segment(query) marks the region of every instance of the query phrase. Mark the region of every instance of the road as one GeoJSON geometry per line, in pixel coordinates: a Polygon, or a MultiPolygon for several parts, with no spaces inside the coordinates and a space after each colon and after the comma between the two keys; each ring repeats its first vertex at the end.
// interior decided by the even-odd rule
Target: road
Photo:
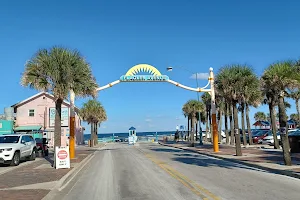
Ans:
{"type": "Polygon", "coordinates": [[[105,148],[100,150],[96,153],[94,158],[76,177],[65,189],[58,193],[55,199],[60,199],[73,200],[75,199],[104,200],[200,200],[198,199],[213,200],[221,199],[228,200],[251,200],[255,199],[264,200],[298,200],[299,196],[300,180],[241,165],[177,149],[161,146],[157,144],[140,144],[131,147],[126,144],[108,144],[105,148]]]}

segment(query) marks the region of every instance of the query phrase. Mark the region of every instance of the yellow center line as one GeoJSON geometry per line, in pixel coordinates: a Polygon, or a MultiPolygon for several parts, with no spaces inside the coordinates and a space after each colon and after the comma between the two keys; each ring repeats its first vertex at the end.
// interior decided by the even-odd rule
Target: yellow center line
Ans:
{"type": "Polygon", "coordinates": [[[188,178],[177,171],[170,166],[163,162],[157,159],[151,155],[149,154],[145,154],[146,157],[156,164],[174,178],[179,181],[185,186],[198,196],[202,198],[203,200],[207,200],[209,199],[205,196],[206,195],[210,197],[214,200],[220,200],[220,198],[213,194],[209,191],[188,178]],[[202,193],[206,194],[204,195],[202,193]]]}

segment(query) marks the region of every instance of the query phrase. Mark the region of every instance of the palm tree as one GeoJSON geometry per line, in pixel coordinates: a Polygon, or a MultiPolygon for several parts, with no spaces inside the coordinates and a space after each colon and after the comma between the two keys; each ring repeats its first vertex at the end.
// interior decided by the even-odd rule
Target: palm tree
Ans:
{"type": "MultiPolygon", "coordinates": [[[[222,92],[225,98],[231,103],[233,111],[234,127],[235,131],[236,149],[236,155],[241,157],[242,153],[241,148],[241,143],[239,133],[238,114],[238,110],[237,105],[241,102],[245,102],[245,91],[251,82],[257,81],[257,78],[253,71],[249,66],[245,65],[233,65],[229,66],[222,67],[216,77],[217,86],[217,90],[222,92]]],[[[244,139],[246,137],[244,131],[243,135],[244,139]]]]}
{"type": "Polygon", "coordinates": [[[280,126],[281,138],[283,150],[283,155],[284,161],[287,166],[292,164],[291,160],[291,156],[289,150],[289,143],[288,138],[286,110],[284,98],[286,95],[286,89],[292,88],[298,84],[294,77],[295,73],[294,63],[289,61],[280,62],[270,65],[265,71],[262,77],[263,82],[265,87],[273,90],[273,94],[278,100],[279,122],[280,126]]]}
{"type": "Polygon", "coordinates": [[[97,133],[97,128],[102,122],[107,120],[107,118],[106,113],[104,108],[99,101],[95,100],[89,100],[86,104],[85,102],[82,108],[81,107],[80,113],[84,121],[89,122],[87,123],[91,125],[91,146],[93,146],[98,143],[97,142],[98,138],[97,133]]]}
{"type": "Polygon", "coordinates": [[[248,107],[252,106],[256,108],[261,104],[263,98],[262,93],[259,89],[259,82],[257,81],[256,83],[257,87],[254,87],[252,91],[247,94],[249,94],[249,98],[247,99],[245,104],[246,106],[246,119],[248,134],[249,140],[249,144],[252,145],[253,143],[251,130],[250,117],[249,118],[250,108],[248,107]]]}
{"type": "Polygon", "coordinates": [[[259,111],[260,112],[256,112],[254,115],[254,119],[257,121],[265,121],[267,118],[266,114],[263,112],[259,111]]]}
{"type": "Polygon", "coordinates": [[[292,114],[290,114],[290,119],[294,121],[298,122],[299,118],[298,114],[294,113],[292,114]]]}
{"type": "Polygon", "coordinates": [[[61,146],[61,106],[64,99],[67,99],[69,91],[73,90],[76,96],[82,97],[91,96],[95,97],[97,93],[96,89],[98,86],[93,76],[89,65],[78,51],[59,47],[53,47],[50,49],[42,49],[37,51],[36,53],[26,64],[25,70],[22,76],[21,84],[24,86],[28,86],[37,90],[51,92],[55,97],[56,110],[55,121],[55,129],[54,146],[61,146]]]}
{"type": "Polygon", "coordinates": [[[211,97],[208,93],[204,93],[201,97],[203,104],[204,102],[205,108],[205,115],[206,113],[205,117],[206,131],[205,141],[208,141],[208,135],[211,131],[209,130],[211,130],[210,126],[211,118],[211,97]]]}
{"type": "Polygon", "coordinates": [[[227,102],[226,101],[225,99],[224,108],[224,120],[225,130],[226,140],[226,144],[229,144],[229,139],[228,124],[228,120],[229,110],[228,106],[229,107],[227,102]]]}
{"type": "Polygon", "coordinates": [[[191,122],[191,146],[194,146],[195,134],[194,136],[195,131],[194,126],[196,122],[196,116],[198,112],[203,112],[204,110],[204,104],[201,102],[197,100],[189,100],[189,101],[185,103],[182,109],[183,113],[186,115],[190,116],[191,122]]]}
{"type": "Polygon", "coordinates": [[[296,107],[297,113],[298,115],[297,120],[294,120],[298,123],[296,124],[300,124],[300,113],[299,106],[300,94],[300,90],[298,89],[296,90],[291,92],[289,96],[293,99],[295,100],[296,107]]]}

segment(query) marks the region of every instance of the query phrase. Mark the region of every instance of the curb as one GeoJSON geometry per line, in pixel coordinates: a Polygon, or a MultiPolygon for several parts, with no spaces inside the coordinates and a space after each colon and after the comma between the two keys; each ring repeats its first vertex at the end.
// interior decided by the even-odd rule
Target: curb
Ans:
{"type": "Polygon", "coordinates": [[[275,169],[267,167],[262,166],[255,164],[247,162],[234,159],[229,158],[225,158],[220,156],[206,153],[197,151],[192,149],[187,148],[177,147],[159,142],[160,145],[164,146],[171,147],[183,150],[188,151],[195,153],[201,154],[207,156],[216,158],[235,163],[244,165],[250,167],[256,168],[267,171],[273,173],[287,176],[295,178],[300,179],[300,174],[295,173],[290,171],[284,170],[275,169]]]}
{"type": "Polygon", "coordinates": [[[54,198],[57,191],[59,192],[65,188],[73,179],[89,162],[95,155],[96,151],[95,152],[90,154],[79,163],[70,171],[60,179],[56,185],[42,200],[50,200],[54,198]],[[68,182],[67,180],[68,178],[68,182]]]}

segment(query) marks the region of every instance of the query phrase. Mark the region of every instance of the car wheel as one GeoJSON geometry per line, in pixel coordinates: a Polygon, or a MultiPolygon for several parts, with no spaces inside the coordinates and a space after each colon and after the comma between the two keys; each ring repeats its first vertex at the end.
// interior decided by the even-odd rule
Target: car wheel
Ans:
{"type": "Polygon", "coordinates": [[[30,159],[32,161],[36,159],[36,149],[34,148],[31,154],[30,159]]]}
{"type": "Polygon", "coordinates": [[[12,160],[10,165],[13,166],[18,166],[20,162],[20,153],[19,152],[15,152],[12,160]]]}

